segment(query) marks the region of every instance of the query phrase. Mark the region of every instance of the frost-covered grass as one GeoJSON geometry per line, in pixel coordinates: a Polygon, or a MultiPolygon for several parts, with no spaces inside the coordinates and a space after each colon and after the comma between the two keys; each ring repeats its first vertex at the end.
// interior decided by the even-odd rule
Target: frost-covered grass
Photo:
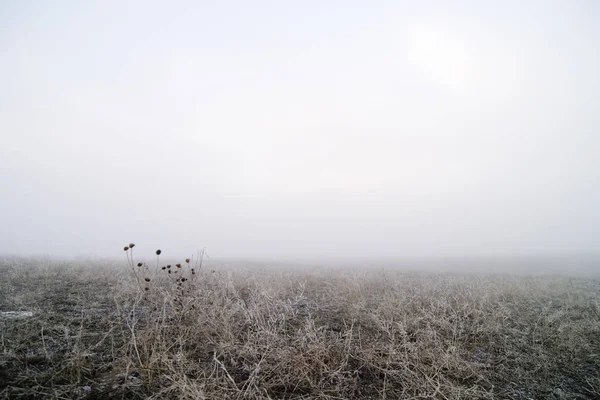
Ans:
{"type": "MultiPolygon", "coordinates": [[[[0,311],[33,311],[33,317],[0,318],[0,398],[108,399],[108,398],[203,399],[600,399],[600,278],[555,275],[414,272],[394,269],[252,268],[205,265],[192,278],[182,282],[155,260],[138,268],[136,263],[70,262],[9,258],[0,263],[0,311]]],[[[182,260],[181,275],[190,278],[190,266],[182,260]]]]}

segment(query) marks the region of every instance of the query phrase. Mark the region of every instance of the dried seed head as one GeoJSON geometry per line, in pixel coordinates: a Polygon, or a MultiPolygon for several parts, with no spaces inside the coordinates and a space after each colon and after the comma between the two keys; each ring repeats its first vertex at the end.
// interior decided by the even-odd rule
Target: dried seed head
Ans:
{"type": "Polygon", "coordinates": [[[135,247],[135,244],[134,243],[130,243],[129,246],[129,248],[131,248],[135,247]]]}
{"type": "Polygon", "coordinates": [[[124,251],[128,251],[129,250],[129,246],[125,246],[124,249],[124,251]]]}
{"type": "Polygon", "coordinates": [[[167,269],[170,269],[171,267],[171,265],[167,265],[167,269]]]}
{"type": "Polygon", "coordinates": [[[156,251],[156,255],[159,255],[163,252],[159,249],[157,250],[156,251]]]}
{"type": "Polygon", "coordinates": [[[143,263],[139,262],[137,265],[138,267],[142,267],[143,263]]]}
{"type": "Polygon", "coordinates": [[[145,287],[145,291],[148,291],[149,289],[149,287],[145,287]]]}
{"type": "Polygon", "coordinates": [[[190,263],[190,259],[188,257],[187,259],[186,257],[185,262],[189,264],[190,263]]]}
{"type": "Polygon", "coordinates": [[[168,273],[171,274],[171,270],[169,268],[168,273]]]}
{"type": "Polygon", "coordinates": [[[167,268],[164,266],[160,269],[165,270],[167,268]]]}
{"type": "Polygon", "coordinates": [[[177,268],[181,268],[181,264],[179,263],[177,263],[176,266],[177,268]]]}
{"type": "Polygon", "coordinates": [[[145,279],[146,282],[150,282],[151,279],[149,278],[145,278],[145,279]]]}

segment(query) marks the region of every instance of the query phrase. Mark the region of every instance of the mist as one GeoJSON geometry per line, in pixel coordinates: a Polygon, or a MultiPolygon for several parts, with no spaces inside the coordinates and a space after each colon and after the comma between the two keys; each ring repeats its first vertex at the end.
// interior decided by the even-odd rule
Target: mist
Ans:
{"type": "Polygon", "coordinates": [[[73,2],[1,2],[0,8],[0,254],[122,257],[123,246],[132,241],[148,256],[159,247],[168,255],[187,255],[205,246],[214,257],[299,259],[436,257],[559,256],[598,254],[600,233],[600,84],[600,6],[592,1],[560,2],[422,2],[261,2],[73,2]]]}

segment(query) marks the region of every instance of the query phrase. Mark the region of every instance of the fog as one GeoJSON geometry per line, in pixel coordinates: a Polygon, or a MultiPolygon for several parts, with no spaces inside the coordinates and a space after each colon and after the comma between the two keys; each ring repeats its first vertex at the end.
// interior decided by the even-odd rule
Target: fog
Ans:
{"type": "Polygon", "coordinates": [[[14,1],[0,2],[0,254],[123,257],[123,246],[133,240],[143,254],[160,247],[166,255],[189,254],[205,246],[212,257],[315,259],[339,258],[560,256],[597,253],[600,248],[600,84],[600,3],[585,0],[562,2],[533,1],[471,2],[329,1],[278,2],[14,1]]]}

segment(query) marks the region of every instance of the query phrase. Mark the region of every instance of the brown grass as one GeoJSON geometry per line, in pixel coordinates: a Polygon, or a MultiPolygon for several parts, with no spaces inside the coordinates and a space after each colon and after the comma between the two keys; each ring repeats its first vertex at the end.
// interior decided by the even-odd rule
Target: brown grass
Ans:
{"type": "MultiPolygon", "coordinates": [[[[600,399],[600,279],[590,277],[491,275],[377,270],[236,268],[205,266],[181,286],[155,260],[133,270],[124,262],[121,266],[105,262],[71,263],[11,258],[0,264],[0,311],[33,310],[32,318],[0,318],[0,398],[25,399],[361,399],[600,399]]],[[[181,262],[180,273],[190,273],[191,264],[181,262]]]]}

